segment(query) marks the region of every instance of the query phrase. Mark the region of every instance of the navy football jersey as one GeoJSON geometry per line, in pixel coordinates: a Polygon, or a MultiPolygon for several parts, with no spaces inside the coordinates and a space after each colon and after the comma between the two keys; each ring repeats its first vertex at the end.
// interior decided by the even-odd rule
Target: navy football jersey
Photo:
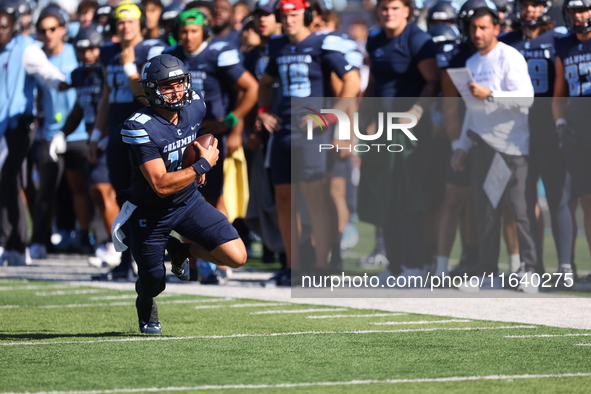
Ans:
{"type": "Polygon", "coordinates": [[[99,66],[91,68],[81,67],[74,70],[71,75],[72,81],[71,85],[76,88],[77,96],[77,103],[83,111],[83,118],[87,131],[92,131],[96,118],[97,109],[101,99],[104,80],[102,68],[99,66]]]}
{"type": "MultiPolygon", "coordinates": [[[[269,61],[269,57],[264,46],[257,46],[245,54],[243,62],[245,68],[259,81],[264,73],[269,61]]],[[[272,113],[278,113],[279,109],[279,100],[273,100],[270,106],[272,113]]],[[[280,86],[280,82],[276,82],[273,86],[273,97],[278,97],[281,93],[279,90],[280,86]]]]}
{"type": "Polygon", "coordinates": [[[555,77],[555,66],[554,62],[555,56],[555,40],[563,35],[554,30],[550,30],[530,41],[524,40],[521,31],[515,31],[500,35],[498,40],[515,48],[523,55],[527,62],[529,74],[531,78],[534,89],[535,97],[552,97],[553,93],[555,77]]]}
{"type": "MultiPolygon", "coordinates": [[[[109,124],[119,124],[125,120],[130,115],[144,106],[136,100],[130,87],[128,78],[124,73],[120,55],[122,49],[120,43],[109,43],[101,48],[100,60],[106,71],[105,79],[110,90],[109,101],[109,124]]],[[[148,40],[143,40],[134,47],[135,57],[135,63],[140,73],[143,66],[148,60],[154,56],[159,55],[167,45],[158,39],[150,39],[148,40]]]]}
{"type": "MultiPolygon", "coordinates": [[[[564,77],[568,85],[568,91],[569,97],[587,97],[591,96],[591,39],[583,42],[578,40],[575,34],[570,34],[556,40],[556,54],[561,60],[564,66],[564,77]]],[[[586,130],[588,133],[588,116],[586,115],[589,110],[589,104],[587,100],[576,99],[568,100],[567,113],[567,120],[569,124],[575,131],[580,130],[586,130]]]]}
{"type": "Polygon", "coordinates": [[[366,48],[371,60],[370,71],[374,78],[374,96],[379,97],[419,97],[426,82],[418,69],[418,64],[424,60],[436,57],[437,49],[430,35],[426,33],[413,24],[408,24],[400,35],[389,39],[383,30],[379,30],[368,38],[366,48]]]}
{"type": "Polygon", "coordinates": [[[197,191],[196,183],[172,195],[162,198],[156,194],[140,170],[142,164],[155,159],[163,159],[168,172],[173,172],[182,169],[181,161],[184,150],[196,138],[206,110],[204,101],[194,92],[192,104],[181,109],[179,115],[179,123],[175,125],[156,114],[150,106],[136,112],[123,123],[121,134],[123,142],[129,145],[132,151],[131,157],[132,171],[130,194],[130,201],[139,206],[167,206],[183,202],[197,191]]]}
{"type": "Polygon", "coordinates": [[[242,75],[246,71],[241,62],[239,51],[237,48],[225,41],[218,41],[214,43],[209,43],[205,49],[194,57],[188,57],[181,45],[169,48],[163,51],[180,59],[191,73],[193,88],[204,99],[207,106],[207,113],[206,118],[211,119],[223,119],[228,112],[230,85],[235,83],[242,75]]]}
{"type": "Polygon", "coordinates": [[[330,83],[330,75],[333,71],[340,78],[350,71],[357,68],[346,60],[342,48],[343,40],[338,36],[319,32],[313,33],[298,43],[291,43],[286,35],[274,36],[268,41],[267,51],[269,59],[265,73],[280,81],[280,101],[278,113],[282,120],[284,128],[291,129],[291,97],[326,97],[331,94],[326,90],[330,83]]]}
{"type": "Polygon", "coordinates": [[[240,37],[240,32],[232,29],[226,36],[222,37],[215,35],[211,38],[210,43],[211,44],[220,42],[224,42],[228,43],[232,46],[237,47],[235,48],[240,48],[242,44],[240,37]]]}

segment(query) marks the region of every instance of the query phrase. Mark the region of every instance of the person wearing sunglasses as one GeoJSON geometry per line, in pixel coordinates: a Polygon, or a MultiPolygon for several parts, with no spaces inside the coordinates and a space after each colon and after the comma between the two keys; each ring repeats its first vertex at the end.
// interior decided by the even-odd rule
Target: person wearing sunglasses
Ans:
{"type": "Polygon", "coordinates": [[[0,135],[0,266],[6,262],[10,265],[27,265],[26,251],[28,234],[25,206],[20,193],[22,186],[21,168],[35,135],[35,121],[37,113],[35,105],[36,96],[34,92],[38,83],[56,89],[63,83],[65,77],[58,68],[49,62],[45,54],[32,38],[22,34],[22,18],[17,1],[8,0],[0,3],[0,82],[0,135]]]}
{"type": "MultiPolygon", "coordinates": [[[[79,123],[72,133],[66,137],[62,131],[68,116],[76,103],[77,95],[74,89],[60,92],[41,86],[40,91],[41,96],[40,107],[45,116],[38,133],[41,137],[36,157],[36,163],[40,180],[32,214],[33,222],[33,231],[30,249],[32,259],[47,259],[48,232],[52,218],[52,206],[64,174],[72,191],[74,211],[79,229],[73,241],[81,248],[76,248],[76,252],[88,254],[93,253],[88,234],[90,223],[90,204],[86,187],[86,176],[83,170],[86,166],[86,148],[88,136],[83,123],[79,123]]],[[[67,12],[54,3],[42,9],[36,23],[37,37],[43,44],[42,48],[51,63],[59,69],[66,76],[67,82],[71,84],[71,73],[78,65],[76,52],[73,46],[65,41],[67,24],[70,20],[67,12]]]]}

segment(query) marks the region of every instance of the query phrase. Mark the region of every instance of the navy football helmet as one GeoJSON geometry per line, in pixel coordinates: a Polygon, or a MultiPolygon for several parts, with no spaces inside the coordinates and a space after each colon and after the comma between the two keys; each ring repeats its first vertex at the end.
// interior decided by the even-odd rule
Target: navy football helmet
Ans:
{"type": "Polygon", "coordinates": [[[586,33],[591,31],[591,19],[590,19],[583,23],[578,25],[572,23],[568,14],[568,9],[586,9],[591,8],[591,0],[564,0],[562,8],[563,15],[564,21],[567,27],[574,33],[586,33]]]}
{"type": "Polygon", "coordinates": [[[462,34],[467,37],[469,34],[470,19],[476,10],[481,8],[489,10],[498,23],[499,19],[498,11],[495,4],[490,0],[467,0],[461,7],[458,16],[458,26],[462,34]]]}
{"type": "Polygon", "coordinates": [[[153,57],[149,60],[144,67],[141,76],[140,83],[143,91],[149,104],[155,107],[164,108],[173,111],[178,111],[192,102],[193,95],[191,75],[181,60],[171,55],[165,54],[153,57]],[[173,103],[168,96],[162,93],[160,89],[160,84],[164,82],[174,81],[181,79],[184,81],[183,97],[178,101],[173,103]]]}
{"type": "Polygon", "coordinates": [[[460,34],[457,28],[453,26],[443,24],[434,27],[428,32],[432,37],[433,42],[438,45],[452,43],[459,44],[461,40],[460,34]]]}
{"type": "Polygon", "coordinates": [[[540,16],[534,20],[526,20],[522,18],[521,13],[521,9],[520,0],[516,4],[516,10],[515,14],[520,25],[524,28],[530,28],[538,26],[547,22],[551,20],[551,16],[549,14],[551,8],[553,4],[552,0],[536,0],[536,3],[545,6],[540,16]]]}
{"type": "Polygon", "coordinates": [[[445,0],[435,2],[428,10],[426,21],[427,20],[428,29],[430,30],[434,27],[433,24],[435,22],[446,22],[451,24],[455,24],[458,16],[459,9],[457,5],[451,1],[445,0]]]}

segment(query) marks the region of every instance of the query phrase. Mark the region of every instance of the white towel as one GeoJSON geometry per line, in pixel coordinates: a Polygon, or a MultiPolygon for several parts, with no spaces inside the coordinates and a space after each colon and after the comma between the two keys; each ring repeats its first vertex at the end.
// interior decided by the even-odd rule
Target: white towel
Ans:
{"type": "Polygon", "coordinates": [[[127,200],[123,205],[113,224],[111,231],[112,239],[116,252],[121,252],[126,251],[128,247],[123,241],[126,237],[121,227],[123,226],[132,214],[137,207],[137,206],[127,200]]]}

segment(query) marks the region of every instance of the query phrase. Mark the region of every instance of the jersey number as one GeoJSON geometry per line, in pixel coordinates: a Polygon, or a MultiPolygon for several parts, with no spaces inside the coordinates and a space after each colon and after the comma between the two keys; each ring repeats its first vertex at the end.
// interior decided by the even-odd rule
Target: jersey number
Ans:
{"type": "Polygon", "coordinates": [[[107,76],[109,89],[110,87],[109,103],[132,103],[134,100],[133,94],[130,88],[127,76],[122,72],[115,73],[108,73],[107,76]]]}
{"type": "Polygon", "coordinates": [[[180,151],[180,155],[178,150],[169,153],[168,158],[167,172],[173,172],[181,169],[181,163],[179,157],[183,157],[182,156],[186,147],[183,147],[180,151]]]}
{"type": "Polygon", "coordinates": [[[549,88],[548,73],[548,66],[546,61],[541,59],[530,59],[527,61],[529,74],[533,85],[535,94],[540,94],[547,93],[549,88]]]}
{"type": "Polygon", "coordinates": [[[567,80],[569,88],[569,97],[587,96],[591,96],[591,62],[584,62],[579,64],[571,65],[565,67],[565,79],[567,80]],[[586,82],[580,83],[580,77],[586,76],[586,82]]]}
{"type": "Polygon", "coordinates": [[[279,70],[282,82],[282,95],[285,97],[309,97],[311,94],[311,84],[308,76],[309,74],[309,68],[307,64],[303,63],[295,63],[293,64],[284,64],[279,66],[279,70]]]}

